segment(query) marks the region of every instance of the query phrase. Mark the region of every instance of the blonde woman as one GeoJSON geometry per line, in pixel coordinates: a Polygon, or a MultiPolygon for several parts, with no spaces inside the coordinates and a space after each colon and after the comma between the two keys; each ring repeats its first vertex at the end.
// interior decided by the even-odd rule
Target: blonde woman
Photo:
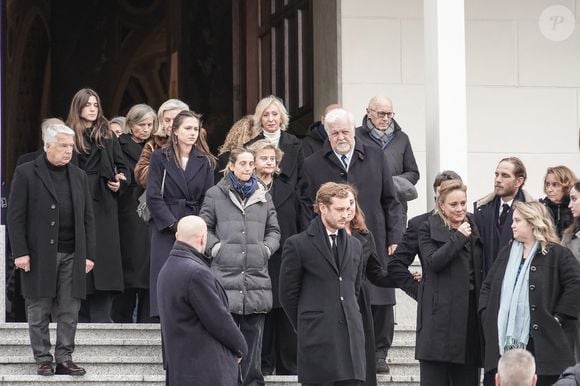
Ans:
{"type": "Polygon", "coordinates": [[[544,180],[544,191],[546,198],[539,200],[550,210],[556,229],[557,235],[561,238],[565,229],[569,227],[573,221],[572,214],[568,205],[570,201],[570,191],[574,183],[577,179],[573,171],[565,166],[561,165],[548,168],[544,180]]]}
{"type": "Polygon", "coordinates": [[[500,251],[482,287],[479,308],[486,343],[485,352],[485,371],[491,371],[496,368],[498,359],[505,351],[516,348],[528,349],[535,357],[537,366],[538,386],[552,385],[563,370],[575,363],[571,346],[562,327],[580,314],[580,267],[569,249],[558,244],[559,240],[547,209],[541,203],[535,202],[524,203],[517,201],[514,207],[512,227],[514,241],[500,251]]]}

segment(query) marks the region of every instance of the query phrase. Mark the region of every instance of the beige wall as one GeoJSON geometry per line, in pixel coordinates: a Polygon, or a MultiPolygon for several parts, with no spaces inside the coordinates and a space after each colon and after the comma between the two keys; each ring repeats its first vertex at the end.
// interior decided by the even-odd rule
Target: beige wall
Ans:
{"type": "MultiPolygon", "coordinates": [[[[492,190],[493,172],[498,160],[509,155],[520,156],[528,168],[527,189],[538,198],[542,193],[542,180],[546,167],[561,164],[569,165],[580,177],[580,154],[578,150],[578,139],[580,123],[580,0],[560,0],[556,2],[547,0],[466,0],[466,54],[469,199],[473,201],[492,190]],[[561,42],[553,42],[543,36],[538,26],[539,15],[548,5],[563,4],[576,15],[576,28],[571,37],[561,42]]],[[[423,9],[421,0],[342,0],[340,30],[342,55],[341,60],[342,104],[353,113],[358,123],[362,119],[367,102],[374,94],[384,94],[393,98],[397,121],[410,136],[421,173],[425,176],[425,119],[423,31],[423,9]]],[[[410,214],[417,214],[427,209],[427,201],[431,199],[430,182],[422,178],[418,185],[420,198],[410,203],[410,214]]]]}

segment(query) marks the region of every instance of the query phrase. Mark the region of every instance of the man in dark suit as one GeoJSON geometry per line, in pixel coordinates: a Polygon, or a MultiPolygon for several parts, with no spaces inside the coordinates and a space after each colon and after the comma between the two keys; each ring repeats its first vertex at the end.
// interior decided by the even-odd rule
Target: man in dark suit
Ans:
{"type": "Polygon", "coordinates": [[[92,270],[95,250],[95,230],[91,199],[86,174],[79,168],[70,164],[74,147],[74,131],[63,125],[50,125],[43,134],[45,152],[32,161],[20,165],[15,171],[8,208],[8,228],[15,266],[22,270],[22,293],[26,300],[26,308],[31,344],[39,375],[53,375],[55,371],[52,364],[53,357],[50,353],[49,322],[51,313],[57,325],[57,336],[55,349],[56,374],[85,375],[85,370],[74,363],[72,357],[80,304],[86,293],[86,273],[92,270]]]}
{"type": "MultiPolygon", "coordinates": [[[[380,259],[385,259],[394,252],[402,234],[401,206],[395,195],[395,190],[391,173],[386,156],[379,147],[355,139],[355,129],[352,114],[342,109],[334,109],[325,116],[325,126],[328,132],[328,140],[323,145],[322,149],[308,157],[304,162],[302,185],[303,209],[312,208],[312,201],[317,190],[324,182],[350,183],[359,190],[359,204],[366,217],[367,225],[373,234],[380,259]]],[[[369,290],[375,333],[377,370],[388,372],[388,367],[385,360],[393,338],[395,293],[393,288],[379,288],[371,285],[369,290]]]]}
{"type": "Polygon", "coordinates": [[[157,292],[167,369],[166,377],[168,385],[214,385],[223,386],[236,385],[239,378],[238,362],[247,354],[247,345],[244,337],[235,323],[229,311],[227,296],[224,289],[209,268],[209,260],[200,252],[205,250],[207,239],[207,227],[203,220],[196,216],[185,216],[177,224],[176,241],[168,259],[160,271],[157,283],[157,292]]]}
{"type": "Polygon", "coordinates": [[[348,187],[344,185],[330,182],[323,185],[317,193],[315,207],[320,216],[313,220],[307,230],[289,238],[285,244],[280,275],[280,301],[298,335],[298,380],[304,385],[359,385],[365,380],[364,335],[361,315],[357,302],[363,271],[362,248],[359,241],[344,231],[349,210],[348,187]]]}
{"type": "MultiPolygon", "coordinates": [[[[397,288],[401,289],[415,300],[417,299],[417,295],[420,275],[416,273],[411,274],[408,269],[414,260],[418,255],[422,266],[423,262],[419,249],[418,232],[420,227],[430,216],[434,214],[434,211],[428,211],[409,220],[407,229],[392,258],[388,264],[388,269],[389,275],[397,284],[397,288]]],[[[461,177],[456,172],[449,170],[445,170],[437,175],[433,183],[433,187],[436,200],[439,192],[439,187],[443,181],[456,179],[462,181],[461,177]]]]}

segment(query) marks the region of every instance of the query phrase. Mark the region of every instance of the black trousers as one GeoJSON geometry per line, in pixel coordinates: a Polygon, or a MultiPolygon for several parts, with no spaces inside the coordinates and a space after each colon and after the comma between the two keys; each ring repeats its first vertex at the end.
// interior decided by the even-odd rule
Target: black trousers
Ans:
{"type": "Polygon", "coordinates": [[[376,360],[385,360],[392,344],[394,332],[394,316],[393,305],[371,305],[373,319],[375,339],[375,348],[376,360]]]}
{"type": "Polygon", "coordinates": [[[263,374],[292,375],[297,375],[297,336],[283,309],[281,308],[275,308],[265,315],[261,363],[263,374]]]}
{"type": "Polygon", "coordinates": [[[420,386],[479,386],[480,369],[475,365],[456,364],[447,362],[440,362],[420,360],[420,386]]]}
{"type": "Polygon", "coordinates": [[[26,307],[31,345],[36,363],[46,362],[52,362],[53,358],[50,353],[51,345],[49,333],[50,315],[57,324],[55,352],[54,358],[58,364],[72,359],[72,355],[75,346],[74,342],[77,328],[78,316],[81,300],[72,296],[73,278],[74,254],[70,253],[57,253],[57,292],[55,298],[26,298],[26,307]]]}
{"type": "Polygon", "coordinates": [[[261,369],[261,356],[263,333],[265,314],[252,314],[246,315],[232,314],[233,319],[240,329],[248,345],[248,355],[240,362],[243,382],[243,386],[261,386],[265,384],[261,369]]]}
{"type": "Polygon", "coordinates": [[[116,323],[153,323],[154,319],[150,317],[150,310],[149,289],[141,288],[126,288],[124,293],[113,296],[111,316],[112,320],[116,323]]]}
{"type": "Polygon", "coordinates": [[[112,292],[106,291],[97,291],[92,294],[87,294],[86,299],[82,301],[81,308],[79,315],[79,322],[86,323],[112,323],[111,315],[112,303],[112,299],[113,295],[112,292]]]}

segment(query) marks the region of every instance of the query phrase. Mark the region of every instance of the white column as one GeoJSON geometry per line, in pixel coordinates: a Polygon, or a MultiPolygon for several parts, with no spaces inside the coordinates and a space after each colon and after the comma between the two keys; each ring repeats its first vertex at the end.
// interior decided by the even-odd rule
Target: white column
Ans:
{"type": "MultiPolygon", "coordinates": [[[[440,170],[450,169],[458,172],[467,184],[467,143],[466,110],[465,35],[464,0],[424,0],[425,79],[426,113],[426,150],[427,186],[431,186],[433,179],[440,170]]],[[[426,194],[427,207],[432,207],[432,195],[426,194]]]]}

